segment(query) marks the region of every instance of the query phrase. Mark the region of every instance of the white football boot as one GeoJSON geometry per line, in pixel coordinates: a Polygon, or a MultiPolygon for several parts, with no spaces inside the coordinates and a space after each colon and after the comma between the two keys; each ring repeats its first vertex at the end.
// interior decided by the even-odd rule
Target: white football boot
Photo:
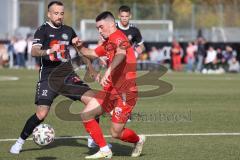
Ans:
{"type": "Polygon", "coordinates": [[[24,139],[23,141],[20,137],[15,143],[15,144],[11,146],[10,153],[15,154],[19,154],[22,149],[23,143],[24,145],[24,139]]]}
{"type": "Polygon", "coordinates": [[[138,142],[136,143],[132,153],[131,156],[132,157],[139,157],[140,156],[142,152],[143,146],[146,140],[146,136],[144,135],[139,135],[139,139],[140,138],[138,142]]]}
{"type": "Polygon", "coordinates": [[[99,150],[98,152],[92,155],[84,157],[86,158],[84,159],[101,159],[99,158],[111,159],[112,157],[112,151],[110,150],[106,152],[102,151],[99,150]]]}

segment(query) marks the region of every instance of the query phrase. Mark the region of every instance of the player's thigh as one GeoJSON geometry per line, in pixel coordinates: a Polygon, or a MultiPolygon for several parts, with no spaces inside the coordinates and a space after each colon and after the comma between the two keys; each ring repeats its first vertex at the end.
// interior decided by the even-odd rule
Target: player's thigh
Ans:
{"type": "Polygon", "coordinates": [[[64,84],[61,84],[64,86],[61,88],[61,92],[60,94],[69,98],[75,101],[75,100],[79,100],[85,104],[87,104],[94,95],[94,93],[89,86],[80,79],[78,75],[74,74],[72,74],[66,78],[66,80],[64,84]]]}
{"type": "Polygon", "coordinates": [[[95,95],[95,93],[91,90],[89,90],[85,92],[81,97],[80,101],[84,103],[86,106],[90,101],[95,95]]]}
{"type": "Polygon", "coordinates": [[[84,121],[89,120],[95,118],[98,116],[102,115],[104,111],[100,105],[97,99],[95,98],[91,98],[91,99],[86,105],[82,111],[80,115],[81,115],[82,120],[86,120],[84,121]]]}
{"type": "Polygon", "coordinates": [[[36,89],[35,100],[35,104],[38,106],[51,106],[51,103],[52,105],[54,99],[58,96],[58,93],[54,92],[49,86],[49,84],[47,78],[44,79],[46,80],[40,80],[37,84],[36,89]]]}

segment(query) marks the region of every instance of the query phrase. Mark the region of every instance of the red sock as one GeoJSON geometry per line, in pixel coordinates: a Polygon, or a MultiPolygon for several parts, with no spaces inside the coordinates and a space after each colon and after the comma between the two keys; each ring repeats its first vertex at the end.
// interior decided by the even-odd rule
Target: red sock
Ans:
{"type": "Polygon", "coordinates": [[[126,128],[122,131],[122,134],[120,138],[121,140],[126,142],[133,143],[137,143],[139,141],[139,137],[133,130],[126,128]]]}
{"type": "Polygon", "coordinates": [[[84,125],[86,130],[93,139],[95,142],[96,143],[98,144],[100,148],[106,146],[107,144],[102,132],[102,131],[99,125],[95,119],[85,122],[83,122],[84,125]]]}

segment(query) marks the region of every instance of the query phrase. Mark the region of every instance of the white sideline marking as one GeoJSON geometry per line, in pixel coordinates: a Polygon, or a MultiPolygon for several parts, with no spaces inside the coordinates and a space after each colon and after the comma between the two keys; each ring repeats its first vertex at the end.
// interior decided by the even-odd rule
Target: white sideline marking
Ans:
{"type": "Polygon", "coordinates": [[[0,81],[14,81],[19,80],[19,77],[9,76],[0,76],[0,81]]]}
{"type": "MultiPolygon", "coordinates": [[[[145,136],[150,137],[171,137],[188,136],[240,136],[240,133],[181,133],[177,134],[145,134],[145,136]]],[[[57,137],[54,139],[73,139],[88,138],[88,136],[72,136],[68,137],[57,137]]],[[[0,143],[1,142],[16,141],[18,139],[0,139],[0,143]]],[[[112,136],[108,135],[103,136],[106,138],[110,138],[112,136]]],[[[26,139],[28,140],[32,140],[32,138],[28,138],[30,139],[26,139]]]]}

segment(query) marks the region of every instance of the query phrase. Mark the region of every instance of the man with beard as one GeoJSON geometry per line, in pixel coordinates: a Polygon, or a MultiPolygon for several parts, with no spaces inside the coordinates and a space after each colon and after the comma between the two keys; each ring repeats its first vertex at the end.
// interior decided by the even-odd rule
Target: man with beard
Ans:
{"type": "MultiPolygon", "coordinates": [[[[74,71],[71,63],[69,51],[69,46],[72,45],[72,39],[78,36],[72,28],[68,26],[63,24],[64,12],[64,7],[62,3],[58,1],[51,1],[48,6],[48,13],[47,15],[49,20],[39,27],[35,33],[31,52],[32,56],[39,57],[41,60],[41,64],[39,72],[39,80],[36,87],[36,97],[35,95],[36,112],[27,120],[18,140],[16,142],[10,149],[10,153],[15,154],[19,154],[25,141],[32,133],[35,127],[39,125],[47,116],[54,99],[59,95],[65,96],[73,100],[77,100],[81,101],[86,106],[94,95],[94,94],[90,87],[82,81],[74,71]]],[[[88,68],[91,73],[94,71],[89,60],[85,59],[87,63],[88,68]]]]}

